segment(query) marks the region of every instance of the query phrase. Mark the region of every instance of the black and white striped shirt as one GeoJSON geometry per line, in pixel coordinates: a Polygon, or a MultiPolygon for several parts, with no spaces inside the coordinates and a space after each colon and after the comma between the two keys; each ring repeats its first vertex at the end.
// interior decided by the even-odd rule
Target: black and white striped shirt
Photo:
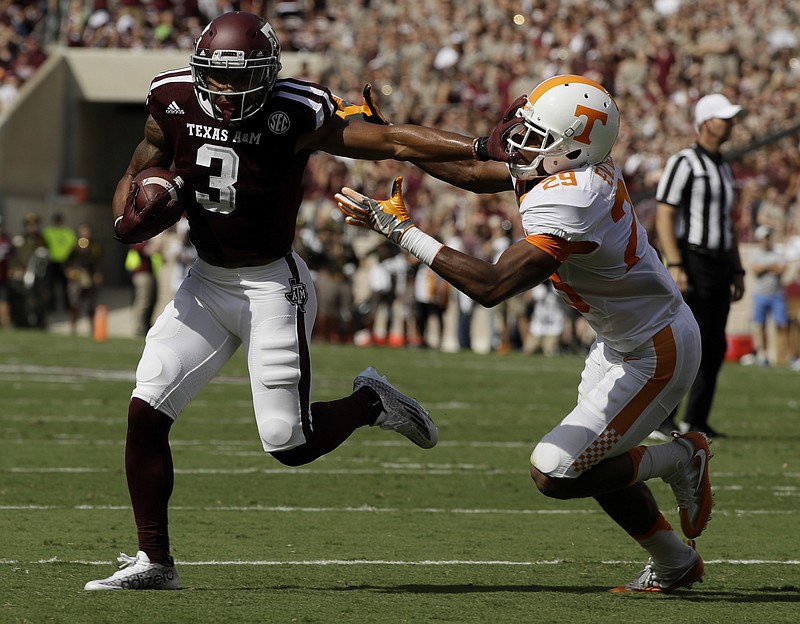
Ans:
{"type": "Polygon", "coordinates": [[[681,245],[687,245],[714,253],[729,251],[734,245],[734,228],[732,212],[735,196],[733,174],[730,165],[717,156],[712,156],[696,144],[673,155],[667,162],[656,191],[656,201],[677,207],[676,237],[681,245]]]}

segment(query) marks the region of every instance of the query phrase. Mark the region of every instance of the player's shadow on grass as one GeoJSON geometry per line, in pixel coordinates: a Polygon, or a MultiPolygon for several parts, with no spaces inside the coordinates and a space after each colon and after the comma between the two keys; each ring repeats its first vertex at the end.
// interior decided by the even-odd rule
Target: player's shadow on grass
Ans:
{"type": "MultiPolygon", "coordinates": [[[[509,592],[514,593],[537,593],[544,592],[584,594],[606,593],[610,589],[608,585],[598,586],[584,585],[576,586],[523,584],[518,585],[432,584],[408,584],[387,586],[369,585],[353,585],[342,587],[305,587],[284,585],[276,586],[274,590],[302,590],[342,592],[361,591],[391,594],[457,594],[509,592]]],[[[639,598],[662,599],[680,599],[699,602],[762,603],[800,603],[800,589],[792,585],[778,588],[764,587],[741,592],[733,591],[719,591],[698,589],[694,591],[679,590],[673,593],[655,595],[650,593],[632,594],[624,595],[635,599],[639,598]]]]}
{"type": "Polygon", "coordinates": [[[502,592],[521,593],[553,592],[566,593],[592,593],[607,590],[609,587],[579,586],[548,586],[532,584],[508,585],[488,585],[457,584],[453,585],[403,585],[391,587],[375,587],[371,590],[387,593],[451,594],[488,593],[502,592]]]}
{"type": "Polygon", "coordinates": [[[591,593],[608,590],[607,586],[598,587],[594,586],[545,586],[532,584],[508,585],[444,584],[440,585],[424,584],[415,584],[411,585],[396,585],[388,586],[366,585],[352,585],[344,587],[314,588],[303,588],[292,586],[280,586],[275,588],[281,590],[314,589],[318,591],[332,591],[336,592],[359,591],[393,594],[413,593],[420,594],[459,594],[508,592],[525,593],[548,592],[575,593],[591,593]]]}
{"type": "MultiPolygon", "coordinates": [[[[585,594],[586,593],[603,593],[609,590],[609,586],[592,586],[588,585],[574,586],[555,585],[551,586],[535,585],[480,585],[463,584],[459,585],[405,585],[386,587],[363,586],[359,589],[389,593],[431,593],[454,594],[506,592],[544,592],[585,594]]],[[[790,602],[788,603],[800,603],[800,593],[797,588],[763,588],[749,592],[703,590],[701,587],[691,591],[681,590],[668,594],[659,594],[658,598],[671,599],[681,599],[704,602],[761,603],[790,602]]],[[[628,594],[639,597],[654,596],[648,593],[628,594]]],[[[360,588],[356,586],[339,590],[360,588]]]]}
{"type": "Polygon", "coordinates": [[[786,586],[782,587],[767,587],[755,588],[746,592],[708,591],[701,590],[688,592],[677,592],[669,596],[681,596],[688,600],[698,602],[723,602],[751,604],[768,603],[800,603],[800,588],[793,586],[786,586]]]}

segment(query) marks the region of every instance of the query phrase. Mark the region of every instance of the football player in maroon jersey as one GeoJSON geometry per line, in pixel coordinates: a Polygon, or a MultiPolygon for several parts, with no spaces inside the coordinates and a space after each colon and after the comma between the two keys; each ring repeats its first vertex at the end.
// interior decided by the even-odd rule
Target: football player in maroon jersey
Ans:
{"type": "Polygon", "coordinates": [[[436,445],[438,430],[425,409],[393,387],[370,366],[356,377],[352,394],[336,401],[311,403],[311,371],[308,343],[316,313],[315,291],[305,262],[291,250],[303,192],[301,183],[309,156],[317,150],[351,158],[443,161],[488,157],[487,145],[463,136],[418,126],[385,124],[366,93],[365,107],[346,107],[323,86],[291,78],[280,79],[280,45],[271,25],[256,15],[234,11],[214,19],[198,38],[188,67],[162,73],[152,80],[146,103],[148,114],[142,139],[115,191],[112,207],[117,237],[125,243],[136,236],[130,203],[136,199],[130,183],[142,169],[156,166],[173,168],[185,182],[181,197],[198,257],[188,276],[147,335],[129,407],[125,455],[126,473],[138,534],[138,555],[119,557],[123,568],[108,578],[87,583],[85,589],[177,589],[178,577],[170,554],[167,523],[168,502],[173,488],[173,464],[167,435],[179,414],[242,345],[247,356],[256,422],[264,450],[288,466],[303,465],[335,449],[359,427],[371,425],[401,433],[423,449],[436,445]],[[363,112],[367,122],[351,112],[363,112]]]}

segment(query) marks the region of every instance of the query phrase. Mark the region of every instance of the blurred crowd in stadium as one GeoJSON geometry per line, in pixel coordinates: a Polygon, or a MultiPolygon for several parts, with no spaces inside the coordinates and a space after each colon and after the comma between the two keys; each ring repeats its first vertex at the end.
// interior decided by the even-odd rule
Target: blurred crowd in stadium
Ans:
{"type": "MultiPolygon", "coordinates": [[[[721,91],[747,111],[729,143],[740,194],[737,209],[739,241],[752,242],[756,226],[765,223],[774,229],[776,243],[800,247],[800,151],[797,146],[800,103],[800,6],[793,0],[706,0],[700,4],[683,0],[567,0],[546,3],[529,0],[297,0],[293,1],[143,0],[0,0],[0,113],[13,102],[19,89],[45,60],[48,45],[139,48],[189,49],[205,23],[222,12],[237,9],[263,14],[275,27],[284,50],[324,56],[321,73],[313,73],[310,63],[299,77],[318,81],[346,99],[359,102],[364,83],[373,83],[382,112],[392,122],[412,121],[472,135],[486,134],[509,103],[545,77],[561,73],[584,74],[602,83],[613,93],[622,112],[622,131],[612,154],[624,169],[640,220],[652,226],[655,188],[667,157],[693,141],[692,111],[695,101],[704,94],[721,91]]],[[[353,264],[370,252],[377,259],[376,239],[369,233],[343,231],[332,197],[344,184],[380,195],[398,173],[406,177],[406,196],[420,226],[446,240],[492,253],[492,223],[500,223],[506,238],[517,237],[514,201],[506,196],[477,196],[446,186],[406,164],[357,162],[317,154],[309,166],[299,245],[308,250],[312,267],[331,275],[330,296],[337,301],[343,296],[337,284],[352,282],[353,264]]],[[[345,296],[369,303],[376,289],[366,279],[365,293],[351,292],[345,296]]]]}

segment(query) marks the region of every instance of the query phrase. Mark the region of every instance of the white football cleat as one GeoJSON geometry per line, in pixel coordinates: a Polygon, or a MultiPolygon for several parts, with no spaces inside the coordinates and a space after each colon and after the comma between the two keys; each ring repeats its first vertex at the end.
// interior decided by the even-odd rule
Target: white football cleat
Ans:
{"type": "Polygon", "coordinates": [[[370,366],[356,377],[353,388],[354,392],[363,387],[369,387],[377,393],[383,406],[383,410],[377,419],[375,425],[387,430],[392,430],[402,434],[414,443],[422,448],[429,449],[436,445],[438,438],[438,430],[428,413],[416,400],[403,394],[391,385],[385,377],[378,374],[376,370],[370,366]]]}
{"type": "Polygon", "coordinates": [[[691,589],[694,584],[703,582],[704,574],[704,561],[695,550],[695,543],[691,540],[687,543],[692,549],[690,556],[687,560],[685,565],[677,569],[668,569],[658,565],[651,557],[644,569],[629,583],[610,589],[610,593],[632,593],[641,592],[670,593],[681,588],[691,589]]]}
{"type": "Polygon", "coordinates": [[[84,590],[178,590],[178,575],[174,564],[167,565],[151,562],[144,551],[138,551],[136,557],[131,557],[121,552],[118,558],[121,569],[106,579],[96,580],[86,583],[84,590]]]}

